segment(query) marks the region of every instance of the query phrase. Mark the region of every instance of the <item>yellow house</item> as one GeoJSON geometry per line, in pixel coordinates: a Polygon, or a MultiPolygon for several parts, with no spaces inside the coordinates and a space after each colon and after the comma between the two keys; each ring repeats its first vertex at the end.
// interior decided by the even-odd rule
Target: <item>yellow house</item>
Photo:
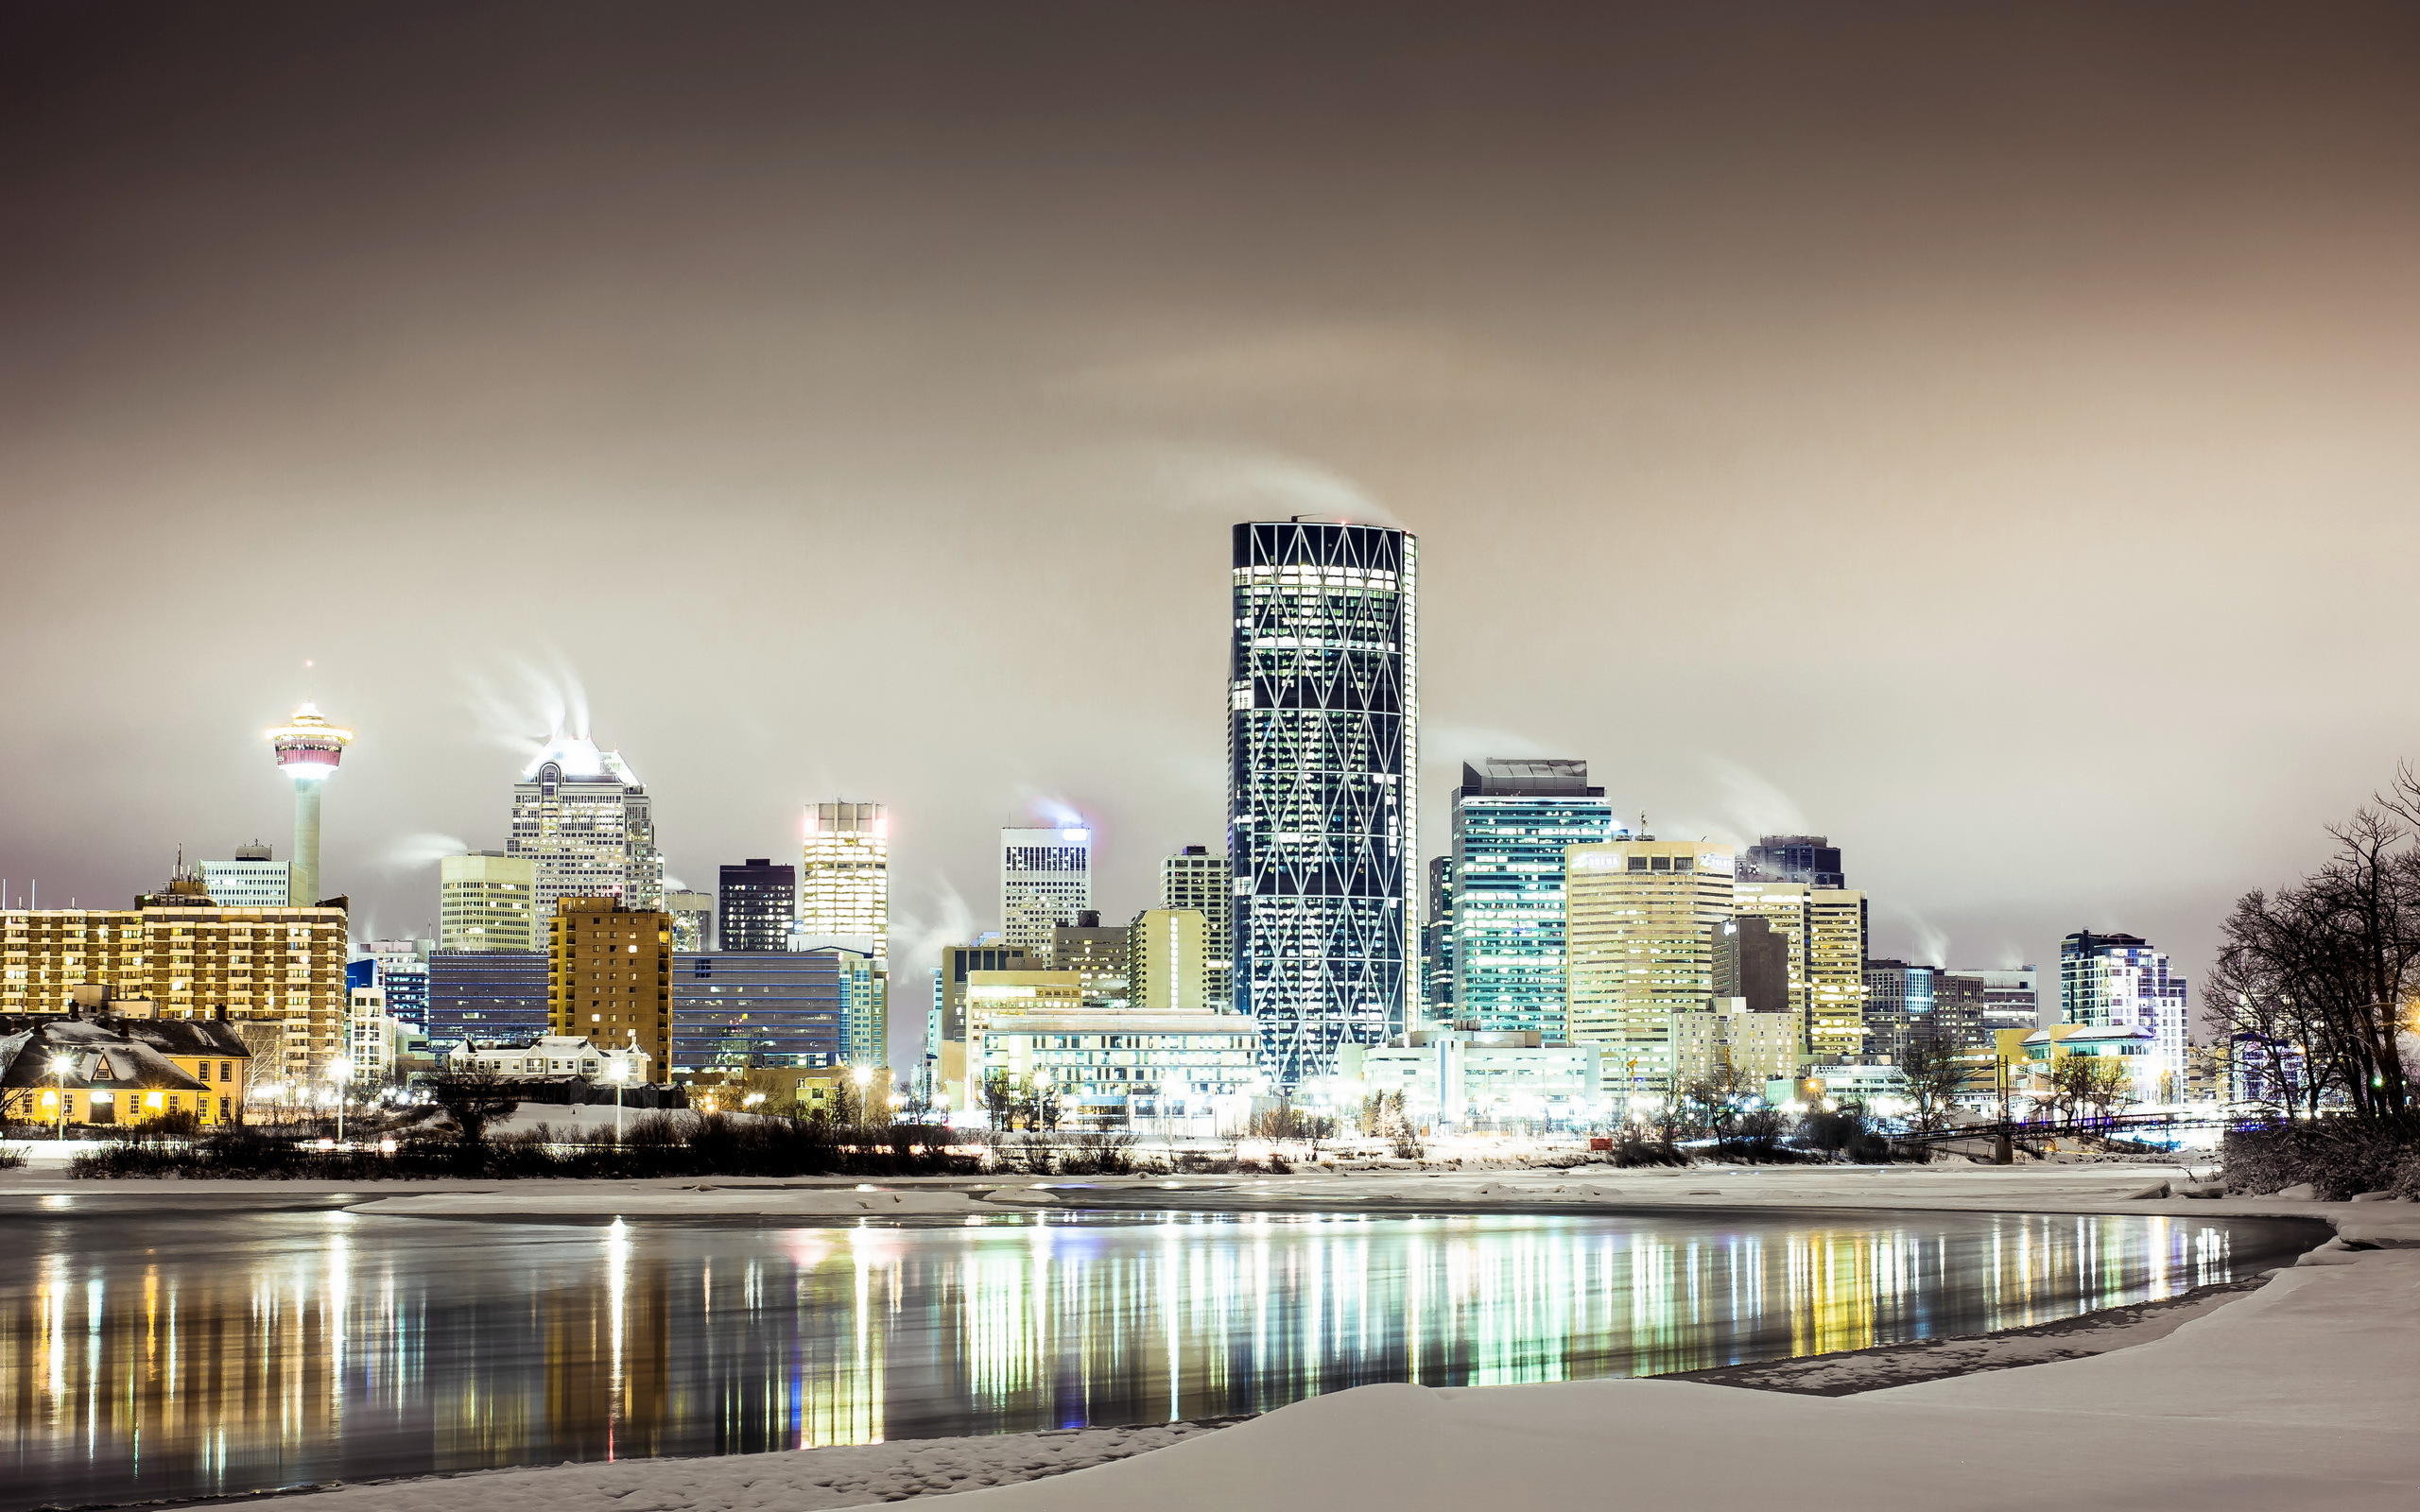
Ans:
{"type": "Polygon", "coordinates": [[[239,1123],[249,1080],[250,1051],[229,1023],[218,1020],[164,1020],[107,1016],[9,1015],[0,1018],[0,1099],[13,1120],[95,1125],[140,1124],[169,1116],[189,1116],[204,1125],[239,1123]]]}

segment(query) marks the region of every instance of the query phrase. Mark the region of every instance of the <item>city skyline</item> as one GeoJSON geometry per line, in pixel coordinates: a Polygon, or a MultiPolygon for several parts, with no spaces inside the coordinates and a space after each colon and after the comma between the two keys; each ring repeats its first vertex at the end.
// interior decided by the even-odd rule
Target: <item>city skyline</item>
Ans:
{"type": "Polygon", "coordinates": [[[0,595],[13,662],[0,862],[13,896],[121,904],[173,864],[288,833],[292,798],[256,741],[307,695],[362,734],[327,798],[323,863],[370,936],[426,929],[437,853],[503,847],[495,797],[571,703],[647,776],[673,875],[703,889],[722,863],[794,852],[799,804],[844,794],[890,805],[897,967],[992,921],[990,834],[1071,804],[1096,833],[1107,912],[1150,902],[1161,857],[1221,836],[1224,532],[1236,519],[1341,513],[1414,529],[1426,561],[1422,858],[1438,851],[1461,763],[1520,754],[1585,757],[1622,821],[1737,844],[1804,831],[1850,846],[1879,957],[2045,964],[2076,928],[2140,934],[2201,982],[2231,899],[2316,861],[2314,835],[2420,745],[2420,717],[2364,697],[2408,659],[2411,632],[2325,565],[2407,551],[2420,462],[2402,440],[2415,231],[2397,213],[2415,102],[2396,60],[2410,24],[2364,13],[2341,29],[2234,11],[2224,26],[2058,7],[1926,22],[1751,9],[1757,24],[1505,8],[1479,20],[1401,8],[1384,31],[1242,6],[1184,29],[1084,10],[1084,49],[1000,34],[920,63],[884,18],[802,48],[783,22],[600,15],[569,52],[538,11],[422,20],[444,109],[361,14],[226,22],[128,51],[72,11],[11,15],[11,108],[52,146],[0,168],[34,235],[1,249],[0,491],[13,528],[0,595]],[[308,611],[208,620],[212,648],[162,676],[164,619],[245,594],[291,593],[308,611]],[[576,552],[619,553],[626,599],[536,592],[576,552]],[[649,142],[709,148],[725,172],[650,171],[649,142]],[[2177,720],[2294,689],[2295,717],[2177,720]],[[2155,710],[2075,739],[2079,698],[2155,710]],[[198,200],[180,176],[225,162],[256,164],[198,200]],[[1059,99],[1057,117],[1001,119],[1006,100],[1059,99]]]}

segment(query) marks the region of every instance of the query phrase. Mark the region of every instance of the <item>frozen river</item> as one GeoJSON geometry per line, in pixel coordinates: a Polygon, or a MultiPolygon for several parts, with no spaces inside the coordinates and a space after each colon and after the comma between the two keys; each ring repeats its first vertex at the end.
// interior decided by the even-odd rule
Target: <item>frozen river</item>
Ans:
{"type": "Polygon", "coordinates": [[[0,1275],[0,1510],[196,1497],[308,1483],[614,1457],[700,1454],[1247,1413],[1367,1383],[1479,1384],[1648,1374],[2035,1323],[2231,1280],[2287,1262],[2311,1242],[2307,1226],[2254,1220],[1809,1212],[1400,1216],[1063,1212],[844,1227],[493,1223],[270,1210],[113,1215],[83,1198],[71,1210],[0,1212],[12,1258],[0,1275]]]}

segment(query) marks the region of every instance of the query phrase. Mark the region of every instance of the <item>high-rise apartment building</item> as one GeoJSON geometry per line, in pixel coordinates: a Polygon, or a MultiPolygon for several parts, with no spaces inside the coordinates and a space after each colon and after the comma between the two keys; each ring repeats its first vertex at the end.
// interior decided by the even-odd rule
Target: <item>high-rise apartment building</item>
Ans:
{"type": "Polygon", "coordinates": [[[201,861],[199,870],[205,892],[214,903],[223,907],[290,908],[294,890],[291,863],[273,860],[271,848],[257,841],[237,849],[232,861],[201,861]]]}
{"type": "Polygon", "coordinates": [[[1006,944],[1042,956],[1049,953],[1052,929],[1074,923],[1079,913],[1091,907],[1091,831],[1075,827],[1046,829],[1010,826],[1001,830],[1000,872],[1002,932],[1006,944]]]}
{"type": "Polygon", "coordinates": [[[1739,919],[1760,918],[1787,945],[1791,1010],[1799,1016],[1806,1047],[1810,1053],[1857,1059],[1865,1053],[1863,1008],[1868,913],[1863,893],[1797,883],[1741,881],[1735,885],[1735,908],[1739,919]]]}
{"type": "Polygon", "coordinates": [[[1817,835],[1765,835],[1744,853],[1738,876],[1741,882],[1792,883],[1817,888],[1841,888],[1845,886],[1841,849],[1830,845],[1827,837],[1817,835]]]}
{"type": "Polygon", "coordinates": [[[1673,1016],[1708,1010],[1726,962],[1725,931],[1734,919],[1734,850],[1726,844],[1635,839],[1571,847],[1566,852],[1566,1021],[1573,1042],[1599,1045],[1606,1093],[1618,1107],[1627,1100],[1668,1095],[1674,1089],[1673,1016]]]}
{"type": "Polygon", "coordinates": [[[1302,522],[1237,524],[1232,532],[1229,818],[1234,884],[1236,1005],[1253,1016],[1260,1038],[1260,1072],[1281,1091],[1335,1073],[1340,1044],[1379,1045],[1405,1028],[1412,995],[1412,919],[1419,818],[1417,540],[1399,528],[1302,522]]]}
{"type": "Polygon", "coordinates": [[[2081,931],[2065,937],[2061,944],[2061,1023],[2112,1034],[2128,1030],[2143,1043],[2113,1052],[2133,1055],[2136,1063],[2129,1066],[2141,1096],[2165,1100],[2178,1099],[2187,1065],[2189,1023],[2187,979],[2170,970],[2169,957],[2135,936],[2081,931]]]}
{"type": "Polygon", "coordinates": [[[1420,993],[1424,1020],[1433,1023],[1450,1022],[1455,990],[1453,857],[1448,853],[1429,858],[1426,870],[1426,907],[1420,936],[1420,993]]]}
{"type": "Polygon", "coordinates": [[[885,805],[871,802],[831,801],[815,804],[807,810],[798,881],[797,915],[800,933],[808,946],[837,944],[880,959],[888,957],[888,883],[889,826],[885,805]]]}
{"type": "Polygon", "coordinates": [[[188,897],[162,894],[159,904],[132,909],[9,910],[0,914],[0,1013],[65,1013],[80,988],[105,996],[137,1018],[232,1020],[254,1050],[253,1075],[260,1082],[311,1080],[342,1050],[346,1010],[347,915],[339,908],[246,909],[216,906],[197,891],[188,897]]]}
{"type": "Polygon", "coordinates": [[[1053,928],[1050,940],[1049,970],[1076,973],[1081,985],[1084,1006],[1089,1009],[1109,1009],[1126,1006],[1129,998],[1128,931],[1124,926],[1103,926],[1098,910],[1080,910],[1072,923],[1053,928]]]}
{"type": "Polygon", "coordinates": [[[1483,1032],[1537,1032],[1549,1040],[1564,1040],[1564,853],[1570,846],[1601,843],[1613,837],[1616,826],[1601,787],[1590,787],[1583,760],[1491,758],[1478,766],[1464,764],[1461,786],[1454,793],[1452,844],[1454,1018],[1483,1032]]]}
{"type": "Polygon", "coordinates": [[[1201,911],[1190,908],[1164,908],[1140,911],[1126,928],[1127,1005],[1136,1011],[1155,1013],[1225,1011],[1209,994],[1211,978],[1203,964],[1209,954],[1207,926],[1201,911]]]}
{"type": "Polygon", "coordinates": [[[666,893],[664,909],[674,918],[675,954],[700,954],[716,950],[714,921],[717,901],[714,894],[685,890],[676,890],[666,893]]]}
{"type": "Polygon", "coordinates": [[[796,869],[788,864],[775,864],[768,858],[752,858],[739,865],[724,865],[718,869],[718,941],[722,952],[775,952],[788,950],[796,910],[796,869]]]}
{"type": "Polygon", "coordinates": [[[480,851],[441,859],[440,949],[452,952],[503,951],[527,952],[539,949],[542,941],[537,912],[537,863],[533,857],[494,851],[480,851]]]}
{"type": "Polygon", "coordinates": [[[1206,846],[1185,846],[1179,853],[1163,860],[1160,907],[1164,910],[1190,910],[1201,914],[1204,932],[1202,1001],[1214,1011],[1230,1011],[1234,1005],[1231,982],[1234,959],[1234,885],[1232,867],[1224,854],[1212,854],[1206,846]]]}
{"type": "Polygon", "coordinates": [[[659,1065],[668,1064],[672,1051],[672,919],[662,911],[629,909],[613,898],[563,898],[550,922],[549,1034],[583,1038],[603,1049],[635,1045],[659,1065]]]}
{"type": "Polygon", "coordinates": [[[2032,964],[2013,968],[1986,969],[1959,969],[1957,974],[1978,980],[1981,988],[1983,1024],[1987,1031],[2013,1029],[2031,1030],[2041,1026],[2041,1001],[2038,971],[2032,964]]]}
{"type": "Polygon", "coordinates": [[[618,752],[602,750],[585,736],[559,735],[528,765],[514,787],[509,854],[531,858],[535,866],[535,918],[544,929],[562,897],[613,898],[634,909],[659,908],[665,888],[665,867],[657,845],[647,789],[618,752]]]}
{"type": "Polygon", "coordinates": [[[292,781],[295,803],[294,838],[288,907],[310,908],[321,902],[320,853],[320,798],[326,780],[334,774],[354,733],[330,724],[311,702],[300,706],[285,726],[267,731],[280,768],[292,781]]]}

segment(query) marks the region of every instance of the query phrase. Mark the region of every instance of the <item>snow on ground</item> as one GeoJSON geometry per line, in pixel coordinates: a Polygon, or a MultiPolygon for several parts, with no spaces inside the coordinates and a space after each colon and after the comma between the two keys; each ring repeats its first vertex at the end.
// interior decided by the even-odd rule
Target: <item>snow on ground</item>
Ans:
{"type": "Polygon", "coordinates": [[[554,1190],[554,1184],[524,1183],[500,1191],[419,1194],[385,1197],[351,1206],[351,1211],[386,1216],[543,1220],[577,1217],[672,1218],[855,1218],[866,1215],[887,1216],[969,1214],[998,1211],[971,1194],[950,1191],[833,1188],[789,1189],[769,1186],[722,1186],[712,1182],[647,1190],[596,1191],[577,1189],[604,1184],[563,1183],[574,1190],[554,1190]]]}
{"type": "Polygon", "coordinates": [[[1212,1424],[1171,1423],[1137,1427],[1052,1431],[1023,1435],[930,1439],[698,1459],[622,1461],[427,1478],[310,1493],[299,1499],[314,1512],[485,1512],[489,1507],[533,1503],[550,1509],[592,1508],[615,1512],[813,1512],[1054,1476],[1166,1447],[1211,1432],[1212,1424]]]}

